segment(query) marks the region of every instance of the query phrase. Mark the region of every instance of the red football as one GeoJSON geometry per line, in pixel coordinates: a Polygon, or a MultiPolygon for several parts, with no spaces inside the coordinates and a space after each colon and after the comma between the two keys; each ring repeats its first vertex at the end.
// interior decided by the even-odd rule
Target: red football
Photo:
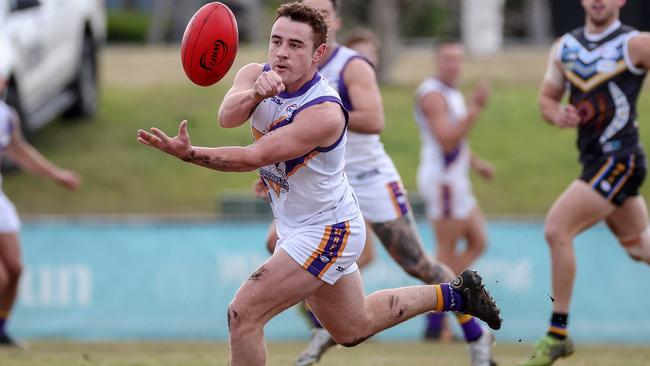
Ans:
{"type": "Polygon", "coordinates": [[[219,2],[212,2],[201,7],[190,20],[185,30],[181,45],[181,58],[185,73],[192,82],[201,86],[209,86],[221,80],[232,66],[238,49],[238,27],[233,13],[227,6],[219,2]]]}

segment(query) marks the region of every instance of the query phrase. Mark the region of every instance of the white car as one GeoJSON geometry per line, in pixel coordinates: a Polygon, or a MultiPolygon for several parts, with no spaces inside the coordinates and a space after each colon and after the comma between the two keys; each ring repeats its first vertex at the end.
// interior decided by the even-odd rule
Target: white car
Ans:
{"type": "Polygon", "coordinates": [[[23,120],[23,130],[32,131],[42,126],[63,113],[70,116],[88,117],[93,116],[97,108],[97,60],[98,52],[106,37],[106,12],[103,0],[0,0],[0,50],[0,69],[8,78],[7,102],[17,109],[23,120]]]}

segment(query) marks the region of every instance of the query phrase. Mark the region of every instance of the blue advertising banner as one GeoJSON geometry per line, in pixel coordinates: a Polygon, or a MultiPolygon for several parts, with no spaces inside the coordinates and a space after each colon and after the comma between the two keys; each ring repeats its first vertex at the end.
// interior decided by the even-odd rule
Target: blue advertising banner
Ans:
{"type": "MultiPolygon", "coordinates": [[[[16,307],[9,328],[20,338],[66,338],[88,340],[177,339],[227,340],[226,308],[239,286],[268,256],[264,245],[268,222],[156,223],[26,222],[22,235],[25,268],[16,307]]],[[[631,261],[606,228],[598,225],[576,239],[578,270],[570,320],[570,331],[577,341],[650,343],[650,267],[631,261]]],[[[549,251],[544,241],[542,224],[538,222],[491,222],[488,227],[489,248],[476,266],[501,307],[504,320],[503,328],[496,333],[501,342],[533,342],[546,331],[551,310],[549,251]]],[[[419,283],[403,272],[377,243],[378,259],[362,271],[366,292],[419,283]]],[[[308,335],[307,323],[297,309],[290,309],[271,321],[264,331],[269,340],[304,340],[308,335]]],[[[384,340],[418,340],[424,328],[424,318],[418,317],[377,336],[384,340]]],[[[429,251],[433,250],[431,230],[425,222],[420,222],[419,228],[429,251]]]]}

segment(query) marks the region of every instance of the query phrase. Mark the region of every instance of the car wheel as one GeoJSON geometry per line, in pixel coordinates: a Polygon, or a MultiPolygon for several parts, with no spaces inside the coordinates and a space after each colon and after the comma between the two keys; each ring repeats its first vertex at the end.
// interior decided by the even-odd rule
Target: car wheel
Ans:
{"type": "Polygon", "coordinates": [[[65,116],[72,117],[78,117],[89,118],[95,115],[97,108],[97,58],[95,45],[91,36],[87,34],[84,38],[84,43],[82,53],[82,57],[76,79],[71,86],[76,95],[76,100],[65,116]]]}

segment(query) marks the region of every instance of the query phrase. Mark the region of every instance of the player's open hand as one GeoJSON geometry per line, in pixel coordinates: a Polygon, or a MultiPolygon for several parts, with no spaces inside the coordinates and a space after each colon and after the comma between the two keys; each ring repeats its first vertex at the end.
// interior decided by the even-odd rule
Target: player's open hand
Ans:
{"type": "Polygon", "coordinates": [[[577,127],[580,123],[582,119],[577,108],[571,104],[567,105],[560,106],[559,110],[554,119],[554,123],[558,126],[562,128],[573,128],[577,127]]]}
{"type": "Polygon", "coordinates": [[[493,165],[492,164],[488,162],[483,160],[478,159],[472,163],[472,166],[477,173],[484,179],[488,181],[489,181],[493,178],[495,170],[493,165]]]}
{"type": "Polygon", "coordinates": [[[277,95],[285,90],[285,87],[279,74],[272,70],[264,72],[259,76],[252,87],[252,91],[255,97],[259,99],[265,99],[277,95]]]}
{"type": "Polygon", "coordinates": [[[172,138],[168,136],[160,130],[154,127],[151,128],[151,133],[140,129],[137,134],[137,140],[142,143],[149,146],[154,147],[164,152],[184,160],[188,160],[191,157],[192,147],[187,129],[187,121],[185,120],[180,123],[179,128],[178,135],[172,138]]]}
{"type": "Polygon", "coordinates": [[[75,190],[79,187],[81,183],[81,179],[79,175],[73,171],[65,170],[61,170],[56,173],[55,181],[64,187],[70,190],[75,190]]]}

